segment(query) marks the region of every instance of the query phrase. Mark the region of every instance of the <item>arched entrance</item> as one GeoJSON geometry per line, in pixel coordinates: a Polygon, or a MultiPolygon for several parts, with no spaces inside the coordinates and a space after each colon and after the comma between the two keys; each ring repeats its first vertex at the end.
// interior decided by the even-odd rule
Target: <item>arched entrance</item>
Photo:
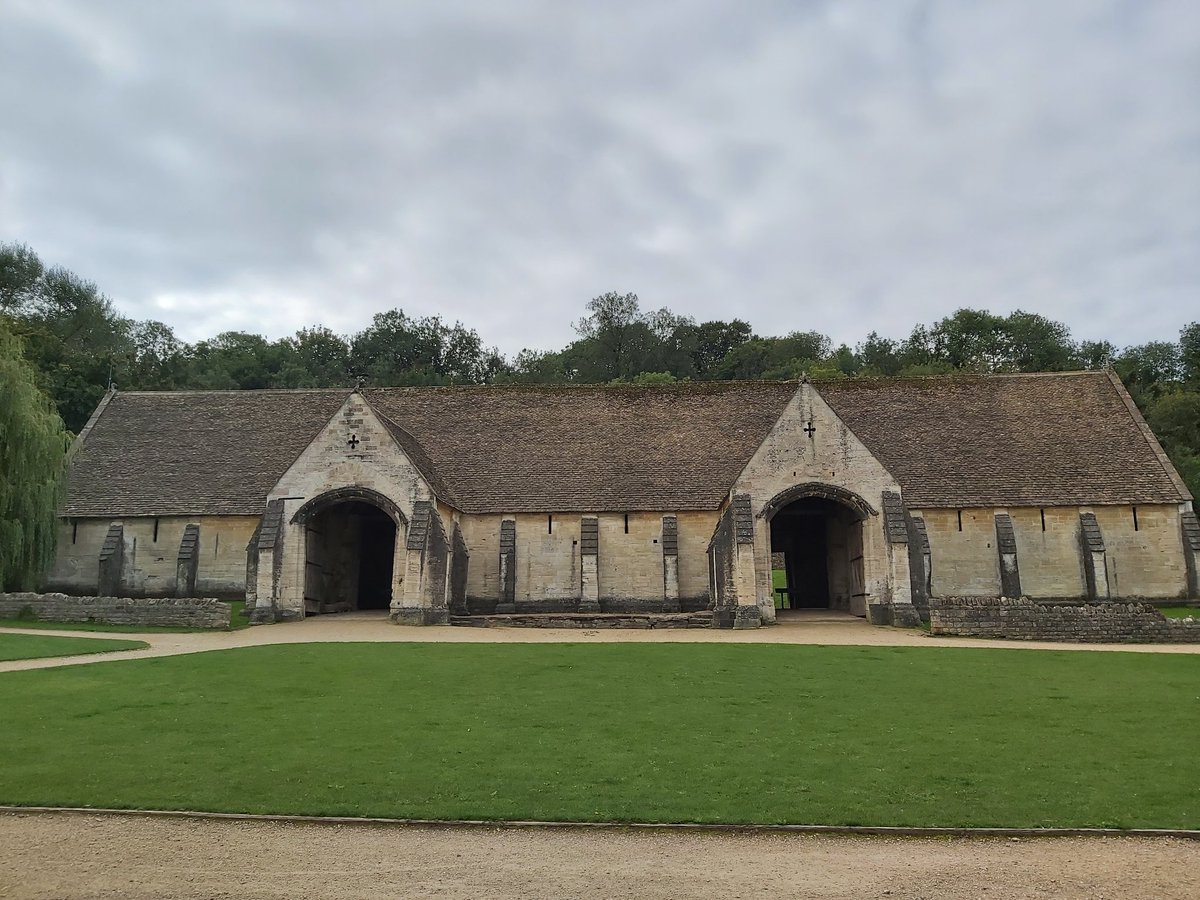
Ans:
{"type": "Polygon", "coordinates": [[[304,602],[306,615],[357,610],[385,610],[390,607],[393,593],[398,526],[406,521],[394,503],[376,492],[363,489],[345,489],[324,495],[306,503],[292,519],[304,526],[305,540],[304,602]]]}
{"type": "Polygon", "coordinates": [[[874,511],[864,500],[849,492],[827,486],[801,486],[778,496],[764,510],[770,524],[772,584],[777,615],[786,616],[790,610],[833,609],[864,615],[866,590],[864,573],[863,520],[874,511]]]}

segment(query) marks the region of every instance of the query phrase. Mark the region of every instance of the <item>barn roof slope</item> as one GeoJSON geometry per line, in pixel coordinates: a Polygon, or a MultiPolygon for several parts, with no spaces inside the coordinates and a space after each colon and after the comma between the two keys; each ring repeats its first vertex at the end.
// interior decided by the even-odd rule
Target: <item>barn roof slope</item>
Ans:
{"type": "MultiPolygon", "coordinates": [[[[441,498],[466,513],[489,513],[716,509],[797,390],[795,382],[735,382],[647,386],[493,386],[368,389],[363,394],[441,498]]],[[[1000,506],[1178,502],[1188,494],[1118,383],[1102,372],[1055,375],[967,376],[825,382],[815,387],[845,423],[898,479],[908,506],[1000,506]]],[[[92,423],[75,451],[64,516],[259,515],[269,490],[345,401],[349,389],[227,392],[115,393],[92,423]]]]}
{"type": "Polygon", "coordinates": [[[1030,506],[1171,503],[1190,496],[1118,380],[1103,371],[1012,375],[964,375],[887,379],[861,379],[820,383],[818,390],[834,411],[899,481],[907,507],[1030,506]]]}

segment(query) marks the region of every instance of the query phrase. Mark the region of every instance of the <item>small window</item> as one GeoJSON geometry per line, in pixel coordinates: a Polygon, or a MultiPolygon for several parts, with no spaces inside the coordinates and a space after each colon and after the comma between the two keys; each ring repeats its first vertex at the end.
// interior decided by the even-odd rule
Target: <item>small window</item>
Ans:
{"type": "Polygon", "coordinates": [[[77,542],[78,522],[77,520],[72,520],[72,544],[75,544],[77,542]]]}
{"type": "Polygon", "coordinates": [[[629,515],[627,512],[624,516],[624,533],[627,534],[629,533],[629,515]]]}
{"type": "Polygon", "coordinates": [[[552,514],[548,514],[548,534],[553,534],[553,518],[552,514]]]}
{"type": "Polygon", "coordinates": [[[219,548],[219,533],[215,535],[214,544],[214,557],[218,556],[219,548]]]}
{"type": "Polygon", "coordinates": [[[1046,521],[1045,512],[1044,508],[1040,509],[1041,529],[1044,533],[1046,530],[1046,521]]]}
{"type": "Polygon", "coordinates": [[[1132,509],[1133,524],[1135,532],[1139,530],[1139,523],[1137,507],[1135,505],[1132,509]]]}
{"type": "Polygon", "coordinates": [[[159,518],[155,518],[153,525],[153,533],[152,542],[157,543],[159,535],[159,526],[160,522],[159,518]]]}
{"type": "Polygon", "coordinates": [[[961,533],[963,529],[962,516],[962,511],[960,508],[957,512],[957,530],[961,533]]]}

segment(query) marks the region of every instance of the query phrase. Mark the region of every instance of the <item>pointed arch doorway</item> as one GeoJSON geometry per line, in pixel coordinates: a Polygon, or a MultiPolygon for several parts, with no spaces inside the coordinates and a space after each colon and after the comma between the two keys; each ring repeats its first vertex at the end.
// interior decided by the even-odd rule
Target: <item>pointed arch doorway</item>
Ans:
{"type": "Polygon", "coordinates": [[[864,500],[851,492],[828,485],[801,485],[783,492],[766,505],[763,513],[769,520],[772,567],[772,585],[777,616],[787,617],[791,611],[830,609],[861,615],[866,614],[866,592],[864,568],[863,533],[864,522],[874,511],[864,500]]]}
{"type": "Polygon", "coordinates": [[[331,491],[304,504],[293,518],[293,522],[303,525],[305,561],[304,580],[305,615],[364,610],[386,610],[390,608],[402,570],[397,558],[399,548],[403,547],[407,521],[396,505],[386,497],[368,489],[353,488],[331,491]]]}

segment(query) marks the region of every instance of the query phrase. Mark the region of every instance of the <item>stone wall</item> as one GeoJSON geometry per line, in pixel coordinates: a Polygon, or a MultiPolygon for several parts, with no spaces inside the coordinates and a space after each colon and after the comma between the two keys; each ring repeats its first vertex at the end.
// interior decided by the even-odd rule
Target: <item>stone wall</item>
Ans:
{"type": "Polygon", "coordinates": [[[18,618],[31,613],[40,621],[77,623],[84,622],[125,625],[224,628],[230,625],[231,604],[210,598],[173,598],[79,597],[56,593],[17,593],[0,593],[0,618],[18,618]]]}
{"type": "Polygon", "coordinates": [[[930,599],[930,625],[932,634],[942,635],[1085,643],[1200,643],[1200,608],[1194,619],[1168,619],[1147,603],[1136,601],[1113,601],[1085,603],[1040,602],[1026,598],[935,597],[930,599]]]}
{"type": "Polygon", "coordinates": [[[198,526],[198,539],[194,546],[195,592],[206,596],[240,598],[246,590],[246,547],[259,521],[258,517],[238,516],[165,516],[161,517],[127,517],[115,519],[60,519],[55,561],[46,579],[45,588],[82,594],[97,592],[99,555],[110,525],[114,521],[122,523],[125,546],[120,588],[121,596],[160,597],[176,594],[180,548],[188,526],[198,526]]]}

